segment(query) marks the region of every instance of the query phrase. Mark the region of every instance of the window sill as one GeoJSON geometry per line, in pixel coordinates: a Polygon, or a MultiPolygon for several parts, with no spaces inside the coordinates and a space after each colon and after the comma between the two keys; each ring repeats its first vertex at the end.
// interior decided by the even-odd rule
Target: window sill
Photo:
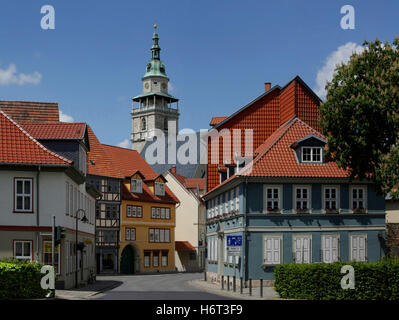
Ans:
{"type": "Polygon", "coordinates": [[[13,213],[18,214],[34,214],[34,212],[32,211],[18,211],[14,210],[13,213]]]}
{"type": "Polygon", "coordinates": [[[261,266],[263,269],[268,268],[274,267],[279,265],[281,264],[262,264],[261,266]]]}

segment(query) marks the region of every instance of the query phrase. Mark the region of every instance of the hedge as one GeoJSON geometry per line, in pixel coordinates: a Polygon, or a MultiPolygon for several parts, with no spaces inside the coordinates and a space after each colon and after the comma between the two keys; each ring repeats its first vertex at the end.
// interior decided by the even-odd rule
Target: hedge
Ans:
{"type": "Polygon", "coordinates": [[[345,262],[310,264],[283,264],[276,266],[274,270],[275,282],[275,288],[281,298],[298,299],[327,300],[395,300],[399,299],[399,259],[393,260],[383,260],[379,262],[345,262]],[[345,274],[341,274],[341,267],[345,265],[350,265],[354,267],[355,275],[355,289],[341,289],[341,280],[345,274]]]}
{"type": "Polygon", "coordinates": [[[40,283],[43,276],[40,272],[42,265],[37,263],[25,262],[8,260],[0,261],[0,299],[26,299],[45,298],[49,291],[42,289],[40,283]]]}

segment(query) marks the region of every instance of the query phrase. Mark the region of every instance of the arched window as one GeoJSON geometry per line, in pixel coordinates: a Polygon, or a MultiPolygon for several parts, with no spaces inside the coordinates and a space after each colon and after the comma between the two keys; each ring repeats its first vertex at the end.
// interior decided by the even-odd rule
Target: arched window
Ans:
{"type": "Polygon", "coordinates": [[[143,118],[141,118],[141,130],[144,131],[146,130],[146,120],[143,116],[143,118]]]}

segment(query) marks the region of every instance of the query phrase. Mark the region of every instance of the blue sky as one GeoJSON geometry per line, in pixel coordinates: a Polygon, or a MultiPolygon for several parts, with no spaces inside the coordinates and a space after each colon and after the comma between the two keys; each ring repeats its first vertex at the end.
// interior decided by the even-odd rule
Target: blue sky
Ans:
{"type": "Polygon", "coordinates": [[[0,6],[0,100],[57,101],[63,113],[78,121],[88,122],[102,142],[116,145],[131,136],[131,98],[141,92],[141,80],[150,55],[154,22],[158,25],[162,58],[173,87],[171,93],[180,99],[180,128],[206,129],[212,116],[221,116],[230,114],[262,93],[266,82],[283,86],[296,75],[300,75],[309,86],[319,92],[319,83],[328,78],[335,63],[348,57],[366,39],[392,40],[399,32],[399,0],[375,1],[322,1],[318,0],[296,1],[238,1],[234,0],[192,1],[187,0],[149,1],[74,1],[2,0],[0,6]],[[355,30],[344,30],[340,28],[341,6],[351,4],[355,10],[355,30]],[[55,30],[41,30],[41,6],[49,4],[55,7],[55,30]]]}

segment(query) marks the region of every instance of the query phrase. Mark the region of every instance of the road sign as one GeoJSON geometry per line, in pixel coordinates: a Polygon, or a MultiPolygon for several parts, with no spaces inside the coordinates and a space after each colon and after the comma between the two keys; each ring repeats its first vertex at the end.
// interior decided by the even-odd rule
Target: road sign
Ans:
{"type": "Polygon", "coordinates": [[[227,246],[229,247],[233,247],[238,246],[238,247],[242,246],[242,236],[227,236],[227,246]]]}
{"type": "Polygon", "coordinates": [[[233,247],[229,246],[231,247],[227,247],[227,255],[232,256],[240,256],[241,254],[241,247],[237,246],[233,247]]]}

